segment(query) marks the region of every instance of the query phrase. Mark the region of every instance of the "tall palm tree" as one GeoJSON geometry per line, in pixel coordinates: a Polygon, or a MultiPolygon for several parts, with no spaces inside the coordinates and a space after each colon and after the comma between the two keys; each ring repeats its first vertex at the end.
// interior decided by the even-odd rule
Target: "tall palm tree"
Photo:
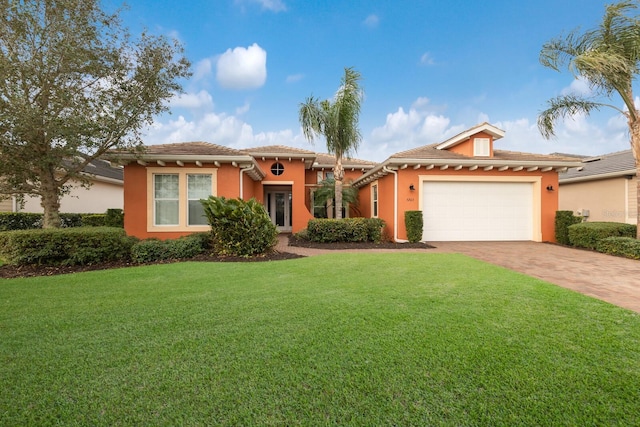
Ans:
{"type": "MultiPolygon", "coordinates": [[[[560,72],[560,67],[566,67],[578,78],[584,79],[591,87],[593,97],[587,98],[575,95],[564,95],[551,99],[548,104],[548,108],[541,113],[538,119],[538,126],[544,138],[551,138],[554,134],[554,125],[558,119],[572,116],[579,113],[588,114],[603,107],[612,108],[626,117],[630,135],[630,140],[636,168],[638,201],[638,216],[637,221],[640,226],[640,112],[634,103],[633,82],[640,69],[640,18],[637,13],[638,5],[637,0],[625,0],[607,6],[600,26],[580,34],[575,30],[565,37],[552,40],[543,45],[540,55],[540,62],[545,66],[560,72]],[[617,93],[624,103],[624,109],[598,100],[608,98],[617,93]]],[[[640,227],[638,227],[638,238],[640,238],[640,227]]]]}
{"type": "Polygon", "coordinates": [[[306,139],[312,142],[321,134],[326,138],[327,151],[335,156],[334,176],[335,182],[335,196],[336,218],[341,220],[342,216],[344,170],[342,164],[342,157],[356,151],[361,141],[361,135],[358,127],[359,115],[363,96],[363,92],[359,85],[362,76],[352,68],[345,68],[340,87],[336,93],[333,100],[320,100],[312,96],[308,97],[305,102],[300,104],[299,119],[306,139]]]}
{"type": "MultiPolygon", "coordinates": [[[[314,206],[324,205],[325,209],[326,217],[329,217],[328,212],[329,204],[332,204],[335,199],[335,190],[336,188],[334,179],[329,178],[320,182],[320,186],[313,192],[314,202],[314,206]]],[[[349,185],[342,189],[343,202],[349,204],[356,212],[360,212],[357,207],[358,203],[358,190],[349,185]]]]}

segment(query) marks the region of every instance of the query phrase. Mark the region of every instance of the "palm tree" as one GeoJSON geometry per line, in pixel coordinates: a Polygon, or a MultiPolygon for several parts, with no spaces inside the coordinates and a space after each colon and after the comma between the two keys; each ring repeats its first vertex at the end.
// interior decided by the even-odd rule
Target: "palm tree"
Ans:
{"type": "MultiPolygon", "coordinates": [[[[560,67],[566,67],[578,78],[584,79],[591,87],[593,97],[587,98],[575,95],[564,95],[551,99],[548,104],[548,108],[541,113],[538,119],[538,126],[544,138],[551,138],[554,134],[554,125],[558,119],[572,116],[579,113],[588,114],[603,107],[612,108],[626,117],[630,135],[630,140],[636,168],[638,201],[638,216],[637,221],[640,226],[640,111],[635,107],[632,84],[634,79],[640,70],[640,21],[636,11],[638,7],[637,0],[626,0],[606,6],[604,17],[599,27],[580,34],[575,30],[565,37],[552,40],[543,45],[540,55],[540,62],[545,66],[560,72],[560,67]],[[597,101],[609,97],[617,93],[624,103],[624,108],[597,101]]],[[[639,226],[637,238],[640,238],[639,226]]]]}
{"type": "Polygon", "coordinates": [[[305,138],[312,143],[320,134],[326,138],[327,151],[335,156],[334,176],[335,180],[335,196],[336,218],[341,220],[342,216],[344,170],[342,164],[342,157],[358,150],[361,139],[358,123],[363,92],[359,86],[361,75],[352,68],[345,68],[345,72],[342,78],[340,87],[336,93],[333,100],[319,100],[311,95],[304,103],[300,104],[299,117],[305,138]]]}
{"type": "MultiPolygon", "coordinates": [[[[320,182],[320,186],[313,192],[314,204],[315,206],[324,205],[326,210],[328,210],[329,206],[335,199],[335,191],[336,187],[334,179],[329,178],[320,182]]],[[[356,212],[360,212],[357,208],[358,200],[358,190],[349,185],[343,188],[343,203],[349,204],[356,212]]]]}

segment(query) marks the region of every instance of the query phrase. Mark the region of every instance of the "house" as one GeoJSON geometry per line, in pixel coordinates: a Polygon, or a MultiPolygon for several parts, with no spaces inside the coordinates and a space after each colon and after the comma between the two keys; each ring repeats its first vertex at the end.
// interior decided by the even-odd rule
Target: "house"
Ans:
{"type": "Polygon", "coordinates": [[[555,213],[558,208],[558,173],[582,165],[578,160],[560,156],[532,154],[494,149],[494,143],[505,135],[503,131],[488,123],[482,123],[443,142],[424,146],[395,154],[360,177],[352,184],[360,190],[361,205],[367,208],[362,215],[385,219],[390,234],[397,242],[406,239],[404,213],[409,210],[423,211],[423,241],[530,240],[535,241],[553,241],[555,213]]]}
{"type": "MultiPolygon", "coordinates": [[[[381,164],[355,159],[344,159],[345,181],[359,190],[360,204],[357,212],[351,207],[345,209],[345,216],[355,215],[381,218],[386,222],[388,234],[398,241],[405,240],[404,211],[422,209],[424,217],[424,240],[554,240],[554,219],[558,204],[558,172],[581,165],[578,160],[565,157],[494,150],[494,142],[504,136],[504,131],[484,122],[442,143],[420,147],[393,155],[381,164]]],[[[199,200],[210,195],[246,199],[255,198],[264,205],[272,220],[281,232],[297,232],[305,228],[309,220],[323,212],[331,216],[331,209],[317,209],[313,195],[321,180],[332,178],[334,161],[332,156],[301,149],[276,145],[239,150],[204,142],[188,142],[149,146],[141,153],[112,152],[113,158],[124,165],[124,194],[125,228],[128,234],[141,238],[172,238],[209,229],[199,200]]]]}
{"type": "MultiPolygon", "coordinates": [[[[113,157],[124,164],[124,194],[125,228],[128,234],[141,238],[155,237],[163,239],[179,237],[193,232],[206,231],[209,227],[199,200],[212,195],[230,198],[255,199],[263,203],[273,222],[281,232],[296,232],[305,228],[309,220],[314,217],[313,192],[322,180],[331,178],[333,164],[330,156],[296,148],[280,146],[268,146],[239,150],[204,142],[187,142],[149,146],[140,154],[117,152],[112,153],[113,157]]],[[[353,159],[344,159],[345,180],[354,180],[373,167],[376,163],[353,159]]]]}
{"type": "Polygon", "coordinates": [[[584,216],[584,220],[591,221],[620,222],[633,224],[637,223],[637,182],[635,162],[631,149],[604,155],[581,159],[583,163],[580,168],[570,170],[565,174],[561,175],[559,183],[561,190],[559,194],[559,210],[571,210],[578,215],[584,216]]]}
{"type": "MultiPolygon", "coordinates": [[[[92,185],[87,188],[81,186],[79,182],[71,181],[72,188],[69,193],[62,196],[60,200],[60,213],[104,213],[108,209],[123,209],[123,169],[119,167],[112,167],[109,161],[99,159],[95,159],[83,169],[83,175],[87,177],[92,185]]],[[[43,213],[40,197],[25,196],[23,205],[13,197],[0,201],[0,212],[18,212],[43,213]]]]}

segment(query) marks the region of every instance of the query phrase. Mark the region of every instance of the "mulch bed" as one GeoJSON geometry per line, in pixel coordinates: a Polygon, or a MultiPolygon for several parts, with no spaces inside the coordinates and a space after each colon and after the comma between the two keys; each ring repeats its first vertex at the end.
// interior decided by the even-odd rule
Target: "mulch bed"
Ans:
{"type": "MultiPolygon", "coordinates": [[[[8,265],[0,266],[0,278],[36,277],[43,276],[49,276],[89,271],[111,269],[128,267],[189,261],[206,262],[264,262],[300,258],[304,256],[287,252],[274,251],[266,255],[253,257],[223,257],[207,254],[188,259],[163,261],[159,262],[140,264],[127,261],[102,263],[90,265],[62,266],[42,266],[36,265],[16,266],[8,265]]],[[[324,249],[403,249],[416,248],[427,249],[433,247],[424,243],[395,243],[391,242],[373,243],[369,242],[355,243],[318,243],[297,239],[291,235],[289,242],[289,246],[324,249]]]]}

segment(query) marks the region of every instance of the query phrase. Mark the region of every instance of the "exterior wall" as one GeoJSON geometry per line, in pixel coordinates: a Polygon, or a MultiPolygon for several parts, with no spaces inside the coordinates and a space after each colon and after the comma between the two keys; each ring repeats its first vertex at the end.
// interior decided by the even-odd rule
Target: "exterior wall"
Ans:
{"type": "Polygon", "coordinates": [[[637,181],[635,177],[630,180],[624,177],[562,184],[559,193],[559,210],[571,210],[576,214],[584,209],[591,211],[587,220],[591,222],[601,221],[608,222],[619,222],[636,223],[636,185],[637,181]]]}
{"type": "Polygon", "coordinates": [[[283,159],[278,160],[284,167],[284,172],[280,175],[274,175],[271,171],[271,166],[277,161],[274,159],[256,160],[261,169],[267,173],[263,181],[254,187],[255,195],[256,199],[265,204],[264,191],[269,186],[291,186],[292,196],[292,232],[295,233],[300,231],[306,227],[309,220],[313,218],[309,210],[305,184],[306,175],[305,168],[305,163],[298,159],[287,160],[283,159]]]}
{"type": "Polygon", "coordinates": [[[483,132],[479,132],[471,137],[470,139],[463,142],[455,146],[451,147],[447,149],[448,151],[464,155],[468,157],[474,157],[474,138],[489,138],[490,142],[490,156],[488,157],[493,157],[493,137],[489,134],[483,132]]]}
{"type": "Polygon", "coordinates": [[[12,197],[7,198],[9,199],[4,199],[0,200],[0,212],[12,212],[13,210],[13,201],[12,197]]]}
{"type": "MultiPolygon", "coordinates": [[[[124,189],[125,231],[129,235],[141,238],[147,238],[172,239],[187,235],[199,230],[203,226],[195,227],[189,230],[152,231],[149,217],[153,214],[149,212],[151,188],[152,183],[148,181],[148,174],[147,167],[131,163],[124,168],[124,189]]],[[[166,163],[166,170],[170,173],[174,168],[178,170],[193,170],[203,172],[209,171],[214,172],[213,189],[214,195],[232,198],[239,197],[240,169],[224,163],[219,169],[211,164],[205,164],[201,167],[186,163],[181,167],[172,163],[166,163]]],[[[161,171],[165,168],[153,166],[154,170],[161,171]]],[[[243,190],[252,189],[252,185],[247,185],[243,190]]]]}
{"type": "MultiPolygon", "coordinates": [[[[555,241],[555,213],[558,208],[558,192],[545,190],[550,184],[554,189],[558,189],[558,176],[556,172],[519,172],[513,173],[494,171],[486,171],[482,170],[470,171],[466,168],[456,173],[446,170],[415,170],[408,168],[397,171],[398,177],[397,238],[401,240],[408,239],[404,222],[404,212],[408,210],[422,210],[421,201],[422,182],[430,176],[439,177],[456,177],[463,176],[471,181],[477,177],[491,177],[498,181],[507,182],[511,176],[515,179],[529,178],[533,181],[539,178],[540,198],[540,223],[538,228],[534,225],[534,229],[539,228],[540,240],[545,241],[555,241]],[[415,190],[410,190],[410,185],[414,186],[415,190]]],[[[389,236],[394,236],[395,227],[394,220],[394,175],[390,173],[378,180],[379,186],[379,217],[385,220],[389,236]]],[[[370,184],[361,190],[369,192],[370,184]]]]}
{"type": "MultiPolygon", "coordinates": [[[[107,209],[113,208],[122,209],[124,205],[123,200],[123,185],[98,181],[93,181],[93,185],[89,189],[78,186],[74,187],[69,194],[65,195],[61,198],[60,213],[105,213],[107,209]]],[[[40,198],[34,197],[25,197],[24,209],[18,209],[22,212],[42,213],[43,209],[40,203],[40,198]]]]}

